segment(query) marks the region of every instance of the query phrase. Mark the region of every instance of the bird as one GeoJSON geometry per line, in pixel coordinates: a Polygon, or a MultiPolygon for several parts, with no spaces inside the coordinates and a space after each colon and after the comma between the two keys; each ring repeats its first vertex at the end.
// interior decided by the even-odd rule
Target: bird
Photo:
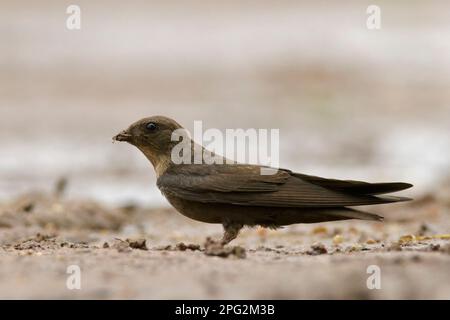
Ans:
{"type": "MultiPolygon", "coordinates": [[[[179,142],[171,136],[177,130],[185,130],[179,123],[165,116],[152,116],[137,121],[113,137],[113,141],[123,141],[135,146],[143,153],[153,166],[157,177],[156,185],[168,201],[178,212],[191,219],[206,223],[222,224],[224,232],[220,244],[225,245],[235,239],[244,226],[251,227],[258,226],[275,229],[298,223],[314,223],[352,219],[383,221],[383,216],[351,208],[355,206],[383,204],[412,200],[410,198],[394,196],[386,194],[410,188],[412,184],[401,182],[370,183],[362,181],[331,179],[299,173],[286,169],[274,169],[272,174],[261,174],[261,170],[265,166],[225,161],[213,163],[180,162],[172,160],[172,150],[179,142]]],[[[189,139],[192,150],[200,145],[189,139]]]]}

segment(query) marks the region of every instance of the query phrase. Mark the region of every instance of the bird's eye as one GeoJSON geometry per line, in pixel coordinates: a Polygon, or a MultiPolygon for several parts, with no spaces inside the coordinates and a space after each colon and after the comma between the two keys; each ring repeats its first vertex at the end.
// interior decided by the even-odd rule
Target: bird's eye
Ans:
{"type": "Polygon", "coordinates": [[[150,122],[146,125],[146,129],[151,132],[153,132],[157,130],[158,128],[158,127],[154,122],[150,122]]]}

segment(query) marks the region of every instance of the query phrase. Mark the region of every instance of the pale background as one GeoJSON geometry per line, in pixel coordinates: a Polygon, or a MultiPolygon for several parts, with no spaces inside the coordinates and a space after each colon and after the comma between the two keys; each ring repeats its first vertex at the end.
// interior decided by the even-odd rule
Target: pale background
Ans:
{"type": "Polygon", "coordinates": [[[316,299],[450,299],[450,149],[450,1],[126,1],[0,1],[0,298],[124,299],[316,299]],[[158,114],[170,116],[191,130],[194,120],[202,120],[205,128],[280,128],[281,166],[297,171],[329,177],[382,181],[407,181],[416,186],[399,194],[414,197],[415,201],[366,208],[387,218],[383,223],[351,220],[308,225],[299,224],[276,230],[245,228],[236,240],[219,252],[238,246],[246,252],[246,259],[232,254],[226,258],[206,254],[205,237],[221,238],[222,226],[190,220],[169,207],[155,187],[155,176],[148,161],[132,146],[122,143],[112,144],[112,137],[138,118],[158,114]],[[66,30],[66,7],[77,3],[82,9],[82,30],[66,30]],[[382,8],[382,30],[366,29],[367,6],[376,3],[382,8]],[[68,290],[66,268],[75,264],[82,269],[82,290],[68,290]],[[366,283],[369,265],[378,265],[382,271],[382,290],[368,290],[366,283]],[[127,239],[144,238],[148,250],[130,249],[127,239]],[[53,193],[55,182],[62,177],[68,178],[67,192],[53,193]],[[199,245],[195,251],[180,249],[179,243],[199,245]]]}
{"type": "Polygon", "coordinates": [[[366,7],[374,1],[220,1],[32,1],[2,1],[0,9],[0,199],[37,189],[50,191],[55,180],[63,176],[69,179],[68,196],[72,198],[93,198],[109,204],[135,202],[151,206],[166,205],[154,184],[155,177],[148,163],[139,152],[126,144],[111,144],[111,136],[141,117],[158,114],[170,116],[191,130],[194,120],[204,120],[204,128],[279,128],[281,141],[281,166],[307,173],[339,178],[366,179],[374,181],[403,180],[417,185],[408,195],[420,194],[448,179],[450,107],[450,3],[446,1],[376,1],[382,12],[382,30],[366,29],[366,7]],[[65,28],[66,7],[77,3],[82,9],[82,30],[70,31],[65,28]]]}

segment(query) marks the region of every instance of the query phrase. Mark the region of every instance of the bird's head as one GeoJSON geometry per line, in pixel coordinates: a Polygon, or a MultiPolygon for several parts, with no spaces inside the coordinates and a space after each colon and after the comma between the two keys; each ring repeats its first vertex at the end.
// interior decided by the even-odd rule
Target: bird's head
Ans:
{"type": "Polygon", "coordinates": [[[162,116],[154,116],[152,117],[144,118],[130,125],[130,127],[113,137],[113,141],[125,141],[135,146],[143,152],[146,157],[150,160],[157,170],[162,163],[166,163],[170,161],[171,151],[178,141],[172,141],[172,133],[178,129],[183,129],[182,126],[172,119],[162,116]]]}

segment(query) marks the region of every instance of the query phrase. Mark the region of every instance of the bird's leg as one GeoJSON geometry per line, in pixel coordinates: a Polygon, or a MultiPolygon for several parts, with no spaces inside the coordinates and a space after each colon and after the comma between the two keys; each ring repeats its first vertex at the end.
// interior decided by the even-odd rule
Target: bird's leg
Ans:
{"type": "Polygon", "coordinates": [[[224,234],[221,241],[222,246],[227,244],[236,238],[239,232],[243,227],[243,225],[239,223],[225,222],[223,223],[224,233],[224,234]]]}

